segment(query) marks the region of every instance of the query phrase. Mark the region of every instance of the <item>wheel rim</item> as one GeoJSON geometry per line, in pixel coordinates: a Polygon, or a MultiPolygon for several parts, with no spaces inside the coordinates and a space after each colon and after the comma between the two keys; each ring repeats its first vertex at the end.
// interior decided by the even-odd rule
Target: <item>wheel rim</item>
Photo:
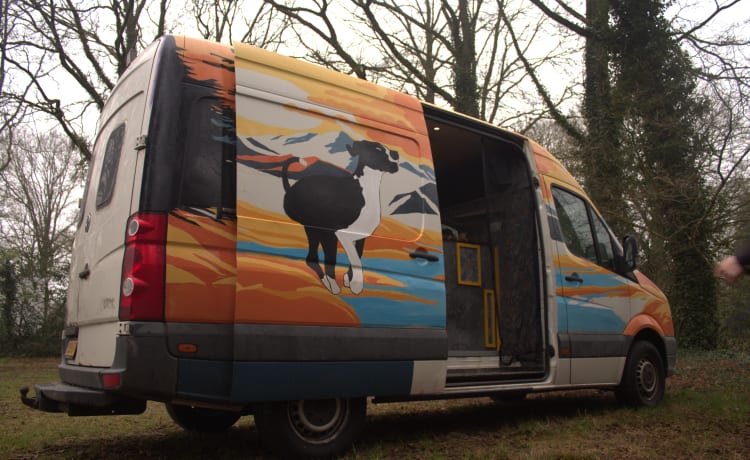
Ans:
{"type": "Polygon", "coordinates": [[[297,436],[305,442],[313,444],[323,444],[329,442],[337,437],[346,424],[349,413],[348,401],[341,399],[330,399],[328,400],[294,401],[288,404],[288,417],[290,425],[297,436]]]}
{"type": "Polygon", "coordinates": [[[636,373],[637,385],[640,394],[647,400],[652,398],[657,394],[658,388],[658,371],[652,362],[647,359],[642,359],[638,364],[636,373]]]}

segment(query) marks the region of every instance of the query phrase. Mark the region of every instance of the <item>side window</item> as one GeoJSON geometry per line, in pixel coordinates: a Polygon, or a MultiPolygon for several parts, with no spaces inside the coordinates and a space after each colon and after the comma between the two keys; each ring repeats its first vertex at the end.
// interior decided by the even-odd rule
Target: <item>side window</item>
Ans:
{"type": "Polygon", "coordinates": [[[204,97],[194,101],[190,109],[190,114],[186,132],[181,182],[180,205],[202,208],[218,207],[222,205],[222,177],[223,149],[225,145],[225,135],[221,121],[221,114],[214,108],[220,104],[217,98],[209,97],[204,97]]]}
{"type": "Polygon", "coordinates": [[[106,148],[100,175],[96,198],[96,209],[101,208],[110,202],[114,189],[117,176],[118,166],[123,144],[125,129],[124,123],[116,127],[111,133],[107,141],[106,148]]]}
{"type": "Polygon", "coordinates": [[[605,224],[599,216],[594,215],[594,226],[599,253],[600,265],[612,271],[615,271],[614,256],[610,234],[605,224]]]}
{"type": "Polygon", "coordinates": [[[572,194],[553,187],[553,195],[564,240],[567,247],[573,254],[597,264],[597,258],[593,235],[589,221],[587,208],[585,202],[580,198],[572,194]]]}
{"type": "Polygon", "coordinates": [[[603,220],[593,212],[583,199],[569,192],[553,187],[553,196],[559,220],[563,238],[568,249],[575,255],[588,260],[610,270],[615,271],[615,254],[609,230],[603,220]]]}

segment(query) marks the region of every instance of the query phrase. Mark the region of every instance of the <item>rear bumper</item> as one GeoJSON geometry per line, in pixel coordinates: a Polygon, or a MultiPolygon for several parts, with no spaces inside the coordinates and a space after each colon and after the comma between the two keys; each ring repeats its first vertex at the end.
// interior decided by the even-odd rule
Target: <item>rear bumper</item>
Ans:
{"type": "Polygon", "coordinates": [[[35,409],[50,412],[65,412],[72,416],[89,415],[139,414],[145,410],[147,400],[168,401],[174,398],[176,390],[178,360],[167,351],[165,328],[164,323],[130,323],[130,335],[116,337],[116,345],[115,356],[111,367],[104,368],[73,365],[67,364],[64,358],[59,367],[61,382],[33,386],[36,394],[29,398],[27,388],[21,389],[21,399],[24,404],[35,409]]]}
{"type": "Polygon", "coordinates": [[[63,383],[53,383],[43,385],[35,385],[35,396],[28,398],[28,388],[21,389],[21,398],[23,403],[32,408],[46,412],[64,412],[71,416],[142,414],[146,408],[146,400],[129,398],[100,390],[89,389],[70,385],[63,383]]]}
{"type": "Polygon", "coordinates": [[[105,368],[87,367],[67,364],[64,360],[59,367],[60,377],[63,382],[75,386],[112,392],[136,398],[163,401],[171,400],[175,395],[177,381],[178,359],[169,353],[167,345],[166,328],[164,323],[129,323],[130,335],[117,336],[115,354],[111,367],[105,368]],[[104,388],[104,376],[119,375],[119,385],[104,388]]]}

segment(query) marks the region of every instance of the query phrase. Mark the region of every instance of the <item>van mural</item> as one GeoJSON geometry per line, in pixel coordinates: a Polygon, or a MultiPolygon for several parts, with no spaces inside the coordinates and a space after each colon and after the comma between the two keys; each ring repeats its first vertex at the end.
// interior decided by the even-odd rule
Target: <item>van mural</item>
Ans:
{"type": "MultiPolygon", "coordinates": [[[[301,133],[290,136],[242,137],[238,139],[238,169],[243,170],[239,187],[262,188],[274,212],[255,209],[237,213],[241,216],[257,215],[240,228],[255,228],[238,236],[241,262],[262,270],[255,259],[259,253],[271,254],[287,259],[283,262],[274,257],[263,259],[267,263],[283,263],[291,278],[298,282],[307,279],[310,284],[300,286],[295,290],[303,299],[317,300],[291,316],[279,299],[272,301],[277,293],[258,286],[248,296],[263,294],[265,301],[274,303],[277,311],[255,307],[253,321],[271,321],[278,315],[289,321],[360,325],[389,324],[432,326],[440,325],[445,306],[432,295],[420,298],[412,294],[414,281],[401,275],[405,270],[393,269],[394,264],[412,265],[411,259],[400,254],[399,242],[404,234],[419,235],[398,220],[398,216],[421,215],[423,209],[435,206],[435,196],[414,189],[393,195],[382,190],[382,183],[388,175],[409,175],[408,183],[420,184],[422,190],[429,190],[430,176],[404,163],[403,155],[379,142],[355,139],[347,132],[335,131],[328,133],[301,133]],[[279,228],[289,233],[283,240],[298,242],[296,247],[273,247],[273,238],[265,239],[260,236],[268,221],[289,223],[279,228]],[[301,274],[302,263],[306,268],[301,274]]],[[[432,267],[419,275],[439,282],[440,273],[432,267]]],[[[433,242],[432,251],[439,256],[439,246],[433,242]]],[[[431,181],[434,189],[434,174],[431,181]]]]}

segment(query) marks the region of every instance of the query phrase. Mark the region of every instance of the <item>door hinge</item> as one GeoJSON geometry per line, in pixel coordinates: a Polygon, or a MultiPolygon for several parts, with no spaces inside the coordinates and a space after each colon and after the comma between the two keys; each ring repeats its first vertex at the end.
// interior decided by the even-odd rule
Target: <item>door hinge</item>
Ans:
{"type": "Polygon", "coordinates": [[[147,140],[147,135],[142,135],[137,138],[135,147],[136,151],[142,150],[146,148],[147,140]]]}

